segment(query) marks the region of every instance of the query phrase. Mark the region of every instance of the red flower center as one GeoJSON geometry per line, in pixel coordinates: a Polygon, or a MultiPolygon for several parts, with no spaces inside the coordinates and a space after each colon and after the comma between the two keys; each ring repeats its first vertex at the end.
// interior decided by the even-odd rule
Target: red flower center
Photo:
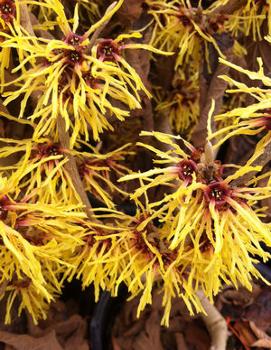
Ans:
{"type": "Polygon", "coordinates": [[[70,32],[72,33],[68,34],[64,41],[68,44],[73,46],[77,46],[81,44],[83,40],[83,37],[74,33],[70,32]]]}
{"type": "Polygon", "coordinates": [[[209,184],[206,190],[205,191],[205,198],[206,198],[208,202],[215,202],[215,206],[219,208],[224,207],[227,203],[226,199],[230,196],[231,192],[231,191],[227,186],[227,185],[221,182],[215,182],[210,184],[209,184]]]}
{"type": "Polygon", "coordinates": [[[68,63],[72,65],[75,65],[82,62],[83,59],[82,52],[78,50],[68,50],[66,55],[67,57],[68,63]]]}
{"type": "Polygon", "coordinates": [[[8,22],[12,21],[15,16],[16,12],[16,9],[14,1],[10,0],[7,0],[0,3],[0,14],[3,20],[7,22],[8,22]]]}
{"type": "Polygon", "coordinates": [[[178,175],[181,180],[188,181],[190,184],[192,181],[192,175],[196,172],[197,168],[197,166],[195,162],[191,160],[183,160],[177,165],[178,171],[178,175]]]}
{"type": "Polygon", "coordinates": [[[97,51],[97,57],[103,61],[117,61],[119,56],[120,56],[120,48],[118,44],[113,41],[115,40],[109,39],[104,39],[98,44],[97,51]]]}

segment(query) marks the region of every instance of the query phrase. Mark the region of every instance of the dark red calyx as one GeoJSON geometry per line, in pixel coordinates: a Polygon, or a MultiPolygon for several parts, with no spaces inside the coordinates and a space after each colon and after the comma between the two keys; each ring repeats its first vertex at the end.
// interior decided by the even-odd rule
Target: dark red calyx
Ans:
{"type": "Polygon", "coordinates": [[[83,37],[72,32],[68,34],[64,41],[68,44],[74,46],[79,46],[83,41],[83,37]]]}
{"type": "Polygon", "coordinates": [[[265,129],[270,130],[271,130],[271,115],[269,116],[265,116],[260,118],[259,121],[261,125],[265,127],[265,129]]]}
{"type": "Polygon", "coordinates": [[[9,200],[7,196],[3,196],[0,200],[0,220],[4,220],[6,219],[8,214],[8,209],[7,211],[6,206],[9,202],[9,200]]]}
{"type": "Polygon", "coordinates": [[[87,72],[87,73],[83,75],[83,78],[87,85],[92,88],[94,89],[99,87],[99,81],[98,79],[93,77],[90,72],[87,72]]]}
{"type": "Polygon", "coordinates": [[[39,155],[40,157],[53,156],[62,154],[61,147],[58,143],[53,143],[51,144],[39,144],[35,153],[39,155]]]}
{"type": "Polygon", "coordinates": [[[20,289],[24,289],[29,287],[31,283],[31,280],[28,278],[23,278],[25,279],[15,281],[12,283],[16,288],[20,289]]]}

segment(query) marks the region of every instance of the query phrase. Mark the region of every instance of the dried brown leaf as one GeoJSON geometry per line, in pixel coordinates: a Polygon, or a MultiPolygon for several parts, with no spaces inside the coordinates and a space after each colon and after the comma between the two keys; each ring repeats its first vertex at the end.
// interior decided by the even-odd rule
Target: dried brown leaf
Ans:
{"type": "Polygon", "coordinates": [[[58,341],[56,337],[55,331],[52,331],[43,336],[44,337],[35,338],[31,336],[11,333],[10,332],[0,331],[0,342],[12,346],[16,350],[63,350],[58,341]]]}
{"type": "Polygon", "coordinates": [[[163,349],[160,338],[160,329],[161,331],[160,322],[160,316],[157,311],[153,311],[150,317],[147,321],[145,325],[145,331],[140,334],[136,339],[135,341],[134,348],[136,350],[145,350],[151,348],[155,349],[156,350],[163,350],[163,349]]]}
{"type": "Polygon", "coordinates": [[[256,326],[255,322],[251,321],[249,323],[250,327],[255,335],[260,339],[271,339],[265,332],[256,326]]]}
{"type": "Polygon", "coordinates": [[[205,350],[209,350],[211,344],[209,336],[202,323],[200,326],[195,322],[193,323],[189,323],[186,328],[184,332],[184,336],[188,347],[190,349],[205,350]]]}
{"type": "Polygon", "coordinates": [[[253,302],[253,296],[251,292],[244,288],[241,288],[238,290],[233,289],[229,288],[222,293],[220,297],[222,302],[225,304],[232,304],[234,307],[239,306],[245,307],[249,305],[253,302]]]}
{"type": "Polygon", "coordinates": [[[266,330],[271,324],[271,291],[269,288],[265,288],[259,295],[255,300],[255,302],[246,309],[243,316],[247,320],[255,322],[256,326],[262,329],[262,330],[266,330]]]}
{"type": "Polygon", "coordinates": [[[176,332],[175,337],[177,348],[177,350],[188,350],[188,348],[183,335],[182,333],[177,333],[176,332]]]}
{"type": "Polygon", "coordinates": [[[28,326],[28,330],[35,338],[40,337],[44,337],[50,331],[55,332],[57,340],[64,350],[88,350],[89,348],[86,338],[86,331],[87,325],[86,321],[80,316],[76,314],[73,315],[67,319],[63,321],[63,317],[65,317],[65,310],[62,309],[60,303],[60,309],[58,313],[54,313],[56,320],[51,319],[51,323],[46,320],[43,323],[42,321],[40,326],[33,325],[29,319],[28,326]]]}

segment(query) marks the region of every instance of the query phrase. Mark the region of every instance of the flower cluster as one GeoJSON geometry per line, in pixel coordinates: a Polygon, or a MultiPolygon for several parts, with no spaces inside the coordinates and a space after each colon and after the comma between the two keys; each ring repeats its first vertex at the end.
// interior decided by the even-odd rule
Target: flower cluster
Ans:
{"type": "Polygon", "coordinates": [[[219,292],[223,283],[232,284],[237,287],[240,283],[251,290],[251,276],[261,277],[254,265],[261,257],[264,261],[270,257],[261,246],[261,241],[270,247],[270,227],[261,220],[264,215],[263,210],[257,210],[257,205],[262,199],[270,197],[271,186],[257,187],[257,178],[243,186],[237,186],[233,183],[244,174],[251,171],[258,171],[262,168],[248,165],[241,167],[236,166],[236,170],[230,175],[224,175],[226,169],[233,167],[229,165],[223,165],[216,161],[212,161],[209,154],[211,150],[198,151],[191,145],[180,138],[156,132],[149,133],[145,132],[141,135],[152,135],[159,141],[167,144],[169,150],[165,152],[145,144],[140,144],[155,153],[160,158],[155,162],[164,166],[158,167],[143,173],[131,174],[124,177],[120,181],[140,179],[140,187],[130,196],[137,201],[143,195],[151,197],[151,189],[161,185],[170,187],[169,193],[155,200],[147,202],[148,217],[141,223],[140,228],[147,227],[154,219],[158,219],[161,225],[165,226],[167,231],[166,239],[169,251],[176,254],[175,261],[181,264],[186,261],[185,275],[190,287],[196,290],[201,288],[210,299],[219,292]],[[182,142],[182,147],[175,143],[178,139],[182,142]]]}
{"type": "Polygon", "coordinates": [[[49,303],[60,293],[62,285],[61,275],[67,266],[71,266],[67,258],[71,246],[75,246],[80,243],[80,227],[77,222],[86,216],[77,205],[45,204],[40,202],[32,203],[21,193],[20,199],[14,200],[14,192],[16,188],[13,177],[8,178],[0,177],[0,191],[1,213],[0,217],[1,235],[1,271],[0,278],[4,293],[0,296],[8,295],[5,321],[9,323],[11,319],[11,308],[18,297],[20,302],[19,315],[25,307],[36,322],[40,317],[45,318],[49,303]]]}
{"type": "MultiPolygon", "coordinates": [[[[217,122],[226,122],[226,125],[211,135],[211,138],[218,138],[217,147],[233,136],[238,135],[255,135],[263,133],[263,136],[259,142],[254,156],[259,156],[264,150],[266,146],[270,141],[271,120],[270,113],[271,109],[270,96],[270,92],[271,80],[264,72],[262,59],[258,57],[259,70],[255,72],[248,70],[234,64],[221,59],[222,63],[247,76],[252,80],[256,80],[258,79],[262,82],[262,86],[250,86],[226,76],[221,76],[221,78],[228,82],[232,86],[237,87],[226,90],[231,94],[243,94],[252,96],[255,100],[255,103],[245,106],[237,107],[216,116],[215,118],[217,122]]],[[[271,37],[265,38],[271,42],[271,37]]]]}
{"type": "MultiPolygon", "coordinates": [[[[177,0],[146,0],[147,13],[151,16],[152,35],[150,43],[157,48],[176,52],[174,63],[175,73],[171,88],[171,94],[162,94],[157,107],[158,112],[165,116],[169,113],[174,132],[185,134],[189,138],[195,123],[198,119],[199,109],[199,89],[200,83],[199,78],[200,74],[206,74],[201,71],[205,61],[210,74],[215,68],[213,55],[217,55],[225,60],[228,53],[243,57],[248,53],[243,44],[245,37],[249,37],[252,41],[261,40],[265,31],[266,23],[269,29],[271,20],[268,1],[263,0],[255,1],[249,0],[232,5],[230,0],[217,0],[208,5],[201,1],[177,0]]],[[[229,104],[225,102],[225,108],[229,109],[229,104]]]]}
{"type": "MultiPolygon", "coordinates": [[[[22,4],[15,0],[4,0],[0,2],[1,33],[1,88],[4,105],[9,106],[20,101],[19,116],[12,116],[1,106],[1,119],[0,180],[1,268],[1,298],[7,297],[6,322],[11,322],[11,309],[19,305],[19,315],[26,308],[35,322],[44,317],[51,301],[61,293],[64,281],[76,276],[81,279],[84,286],[94,283],[97,299],[100,288],[115,291],[112,264],[107,263],[114,251],[101,239],[115,232],[110,217],[101,219],[85,207],[88,203],[87,193],[93,196],[100,204],[113,210],[117,202],[128,195],[115,181],[130,171],[123,163],[126,157],[133,154],[125,145],[109,152],[100,151],[101,144],[91,145],[79,139],[80,134],[87,140],[98,140],[105,129],[112,129],[111,120],[113,116],[122,121],[134,108],[139,108],[142,94],[151,97],[136,71],[125,59],[125,50],[140,49],[163,53],[149,45],[131,40],[142,38],[140,33],[120,34],[114,38],[97,38],[97,33],[120,7],[123,1],[113,4],[99,21],[86,28],[80,22],[80,6],[76,4],[73,19],[66,14],[63,4],[59,1],[46,0],[39,2],[27,1],[22,4]],[[9,137],[11,125],[25,130],[28,138],[9,137]],[[21,16],[25,16],[32,11],[33,26],[23,26],[25,18],[21,21],[21,16]],[[12,52],[17,52],[16,60],[12,61],[12,52]],[[91,277],[85,274],[90,270],[91,277]]],[[[89,9],[96,7],[82,1],[89,9]]],[[[123,271],[123,264],[116,273],[123,271]]],[[[121,232],[125,229],[116,229],[121,232]]]]}
{"type": "MultiPolygon", "coordinates": [[[[15,48],[20,51],[23,47],[23,56],[19,65],[12,70],[13,74],[21,70],[20,77],[5,84],[5,90],[11,85],[19,85],[16,91],[5,91],[4,95],[6,105],[23,95],[19,117],[26,116],[26,105],[31,95],[36,94],[38,101],[33,112],[29,117],[36,124],[33,138],[37,140],[42,137],[54,134],[57,122],[57,117],[61,116],[65,121],[65,128],[72,131],[71,140],[72,147],[75,143],[80,134],[88,141],[90,130],[95,141],[99,140],[99,135],[105,130],[114,130],[109,119],[115,117],[122,121],[130,114],[130,110],[140,108],[140,98],[139,91],[143,91],[150,98],[150,94],[146,89],[137,73],[122,56],[126,49],[145,49],[159,53],[162,52],[148,45],[137,43],[125,44],[124,41],[130,38],[138,38],[142,36],[138,33],[120,35],[114,39],[100,39],[91,46],[91,36],[97,27],[95,23],[83,35],[76,34],[79,24],[78,7],[76,7],[71,29],[62,5],[57,2],[53,4],[48,0],[45,4],[57,12],[58,29],[62,31],[62,39],[46,39],[25,34],[20,28],[15,28],[11,34],[2,34],[5,38],[2,47],[10,49],[15,48]],[[33,66],[27,70],[28,65],[33,66]],[[127,106],[128,110],[123,107],[127,106]]],[[[120,1],[111,12],[111,16],[119,8],[123,1],[120,1]]],[[[106,14],[97,24],[101,24],[110,16],[106,14]]]]}
{"type": "Polygon", "coordinates": [[[198,74],[194,74],[188,80],[185,76],[182,80],[178,74],[176,79],[172,82],[173,88],[171,92],[165,97],[163,93],[159,98],[159,102],[157,105],[156,109],[158,113],[162,113],[168,116],[172,129],[178,133],[183,132],[187,132],[188,135],[192,129],[193,125],[195,125],[198,119],[199,115],[199,97],[198,78],[198,74]]]}
{"type": "MultiPolygon", "coordinates": [[[[123,6],[124,0],[113,2],[102,17],[103,1],[29,0],[0,0],[0,117],[0,279],[1,299],[6,301],[6,322],[11,323],[12,309],[17,307],[19,315],[26,310],[36,323],[46,316],[50,302],[59,296],[66,281],[80,280],[83,288],[93,285],[96,302],[102,290],[118,295],[120,284],[126,284],[130,298],[139,297],[137,316],[152,300],[153,289],[161,290],[164,310],[162,324],[169,326],[172,298],[181,298],[191,314],[205,312],[199,296],[202,290],[210,302],[225,285],[252,287],[253,278],[264,279],[255,267],[259,261],[266,261],[271,257],[264,247],[271,247],[270,226],[263,201],[271,197],[270,171],[264,171],[256,159],[263,157],[271,140],[271,80],[260,57],[258,72],[253,72],[225,59],[228,50],[225,38],[233,39],[229,51],[240,56],[246,54],[245,43],[248,36],[256,41],[263,38],[262,30],[270,27],[269,3],[249,0],[236,5],[230,12],[231,0],[217,0],[208,6],[202,1],[174,0],[146,0],[137,12],[143,15],[132,27],[137,29],[125,34],[119,19],[111,22],[111,17],[123,6]],[[253,154],[243,166],[214,158],[221,145],[236,135],[256,135],[259,141],[253,154]],[[224,75],[220,77],[229,85],[226,96],[218,90],[218,109],[222,105],[223,111],[212,117],[215,105],[210,94],[215,88],[210,81],[215,68],[224,65],[254,81],[255,85],[224,75]],[[202,134],[204,148],[196,148],[187,140],[193,140],[193,129],[199,121],[205,130],[202,134]],[[140,133],[147,141],[134,144],[132,138],[138,138],[137,129],[147,130],[140,133]],[[211,110],[206,124],[204,119],[210,104],[211,110]],[[253,103],[241,99],[249,95],[253,103]],[[168,128],[178,136],[163,132],[168,128]],[[154,101],[149,100],[154,90],[154,101]]],[[[271,43],[271,36],[265,36],[266,43],[271,43]]]]}

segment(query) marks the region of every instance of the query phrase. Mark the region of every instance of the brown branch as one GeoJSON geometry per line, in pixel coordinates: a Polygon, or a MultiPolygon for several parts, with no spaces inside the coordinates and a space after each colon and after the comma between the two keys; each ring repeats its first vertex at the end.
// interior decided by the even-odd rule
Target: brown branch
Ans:
{"type": "Polygon", "coordinates": [[[202,291],[198,291],[197,294],[200,299],[201,303],[207,314],[208,315],[200,315],[205,324],[208,330],[211,337],[211,350],[226,350],[227,341],[228,337],[228,333],[226,321],[214,305],[210,303],[210,302],[206,297],[202,291]]]}
{"type": "MultiPolygon", "coordinates": [[[[270,160],[271,162],[271,138],[270,140],[266,146],[263,153],[257,158],[254,161],[251,165],[254,166],[262,166],[262,169],[270,160]]],[[[250,171],[241,177],[233,181],[232,181],[231,185],[237,187],[243,185],[252,179],[257,173],[256,171],[250,171]]]]}
{"type": "MultiPolygon", "coordinates": [[[[39,29],[34,31],[36,32],[38,37],[40,37],[51,40],[52,39],[54,39],[54,36],[52,34],[45,30],[39,29]]],[[[29,14],[32,25],[38,25],[39,23],[39,22],[35,15],[31,12],[29,14]]]]}
{"type": "MultiPolygon", "coordinates": [[[[222,106],[224,93],[228,83],[219,78],[220,75],[227,74],[230,68],[219,63],[215,71],[212,79],[209,86],[207,93],[204,92],[204,97],[205,101],[204,106],[200,113],[200,118],[198,123],[194,129],[191,139],[192,143],[195,147],[204,147],[206,142],[207,134],[207,125],[208,115],[211,105],[213,98],[215,101],[215,107],[214,114],[217,114],[222,106]]],[[[201,92],[205,91],[202,87],[201,92]]],[[[203,86],[206,87],[205,81],[203,86]]]]}
{"type": "Polygon", "coordinates": [[[224,5],[222,5],[210,12],[210,16],[217,14],[230,15],[234,12],[238,10],[244,5],[246,4],[247,0],[230,0],[224,5]]]}

